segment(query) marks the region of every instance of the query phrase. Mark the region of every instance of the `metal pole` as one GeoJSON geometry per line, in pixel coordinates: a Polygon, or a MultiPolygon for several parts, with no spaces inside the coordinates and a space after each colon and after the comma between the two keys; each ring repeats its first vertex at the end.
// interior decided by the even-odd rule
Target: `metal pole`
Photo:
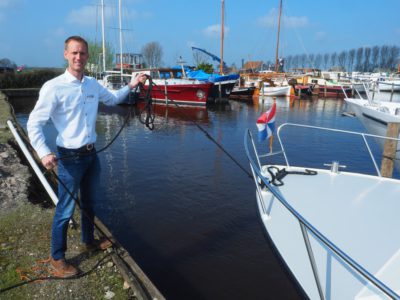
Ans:
{"type": "Polygon", "coordinates": [[[10,120],[9,121],[8,119],[7,124],[14,136],[17,142],[27,159],[36,174],[46,190],[55,205],[57,205],[58,201],[58,198],[50,185],[35,161],[28,149],[19,135],[13,124],[10,120]]]}
{"type": "Polygon", "coordinates": [[[122,84],[123,72],[123,60],[122,39],[122,7],[121,0],[119,0],[119,26],[120,50],[120,70],[121,82],[122,84]]]}
{"type": "Polygon", "coordinates": [[[103,72],[107,71],[106,70],[106,57],[105,40],[105,26],[104,21],[105,23],[104,12],[104,0],[102,0],[101,3],[101,9],[102,27],[102,54],[103,72]]]}
{"type": "Polygon", "coordinates": [[[391,91],[390,102],[392,102],[393,95],[394,91],[394,83],[393,81],[391,91]]]}
{"type": "Polygon", "coordinates": [[[310,261],[312,269],[316,283],[320,297],[321,300],[324,300],[325,298],[321,285],[320,278],[319,280],[318,272],[315,260],[310,242],[307,231],[304,224],[303,225],[299,219],[299,222],[303,236],[307,251],[310,261]]]}
{"type": "Polygon", "coordinates": [[[221,55],[220,64],[220,74],[222,75],[224,72],[223,68],[224,60],[223,54],[224,52],[224,0],[222,0],[221,7],[221,47],[220,52],[221,50],[220,57],[221,55]]]}
{"type": "Polygon", "coordinates": [[[277,41],[276,49],[275,64],[275,72],[278,72],[279,68],[278,63],[279,49],[280,31],[280,25],[282,9],[282,0],[280,2],[279,14],[278,19],[278,24],[277,41]]]}

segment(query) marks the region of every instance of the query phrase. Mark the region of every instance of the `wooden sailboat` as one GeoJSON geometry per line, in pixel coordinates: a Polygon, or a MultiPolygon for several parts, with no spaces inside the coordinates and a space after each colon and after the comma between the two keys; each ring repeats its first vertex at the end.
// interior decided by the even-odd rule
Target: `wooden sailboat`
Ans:
{"type": "Polygon", "coordinates": [[[282,6],[282,0],[280,0],[278,20],[277,35],[277,39],[275,55],[275,65],[274,72],[266,73],[259,79],[259,95],[266,96],[290,96],[294,91],[293,87],[289,85],[285,75],[280,73],[282,71],[280,67],[281,63],[279,57],[280,28],[281,24],[282,6]]]}

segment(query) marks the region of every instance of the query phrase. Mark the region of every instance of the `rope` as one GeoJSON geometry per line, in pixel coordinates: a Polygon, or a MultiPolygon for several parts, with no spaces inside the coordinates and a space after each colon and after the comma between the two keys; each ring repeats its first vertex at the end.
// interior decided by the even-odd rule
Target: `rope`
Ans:
{"type": "Polygon", "coordinates": [[[151,77],[147,75],[147,79],[149,80],[149,87],[146,91],[145,100],[145,104],[144,108],[140,111],[139,117],[139,121],[146,126],[150,130],[154,130],[154,124],[155,116],[152,103],[152,99],[151,94],[153,86],[154,85],[151,77]]]}
{"type": "MultiPolygon", "coordinates": [[[[212,142],[236,164],[243,172],[247,174],[249,178],[253,178],[252,174],[243,167],[227,150],[210,135],[207,130],[204,129],[199,123],[194,120],[193,120],[182,110],[183,116],[184,114],[187,118],[189,120],[201,131],[203,132],[208,139],[212,142]]],[[[178,108],[182,107],[181,106],[173,100],[168,98],[168,96],[162,88],[153,82],[151,80],[151,84],[158,88],[160,92],[162,92],[167,99],[169,101],[173,104],[178,108]]]]}
{"type": "MultiPolygon", "coordinates": [[[[2,293],[13,289],[24,285],[36,282],[39,282],[47,280],[72,280],[81,278],[91,273],[98,268],[98,267],[107,257],[111,255],[112,252],[110,252],[105,255],[99,260],[97,262],[92,268],[85,272],[77,274],[77,275],[69,277],[64,278],[52,276],[42,276],[30,278],[27,274],[28,272],[17,268],[16,271],[19,275],[22,281],[16,284],[0,289],[0,293],[2,293]]],[[[38,261],[38,263],[45,263],[48,261],[46,260],[42,261],[38,261]]],[[[48,273],[51,274],[50,270],[48,273]]],[[[42,268],[44,267],[40,267],[38,268],[42,268]]]]}
{"type": "Polygon", "coordinates": [[[271,166],[267,168],[267,170],[271,176],[271,180],[269,182],[276,186],[283,186],[284,184],[282,180],[285,176],[289,174],[304,175],[315,175],[318,173],[317,172],[313,170],[305,169],[305,172],[299,171],[288,171],[287,172],[285,168],[281,169],[278,169],[280,168],[273,166],[271,166]]]}

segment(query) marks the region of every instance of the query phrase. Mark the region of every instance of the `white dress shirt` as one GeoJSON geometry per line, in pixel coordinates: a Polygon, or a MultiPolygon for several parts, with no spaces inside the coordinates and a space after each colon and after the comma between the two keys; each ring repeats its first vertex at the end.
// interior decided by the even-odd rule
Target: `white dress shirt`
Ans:
{"type": "Polygon", "coordinates": [[[43,127],[48,120],[51,119],[58,133],[56,141],[57,146],[72,149],[77,149],[87,144],[96,142],[96,136],[95,127],[99,100],[107,105],[114,105],[122,102],[129,93],[129,85],[113,93],[100,84],[94,78],[86,76],[80,81],[66,70],[65,73],[45,83],[40,91],[38,100],[28,119],[27,128],[30,141],[40,158],[42,158],[52,152],[46,144],[45,137],[43,133],[43,127]]]}

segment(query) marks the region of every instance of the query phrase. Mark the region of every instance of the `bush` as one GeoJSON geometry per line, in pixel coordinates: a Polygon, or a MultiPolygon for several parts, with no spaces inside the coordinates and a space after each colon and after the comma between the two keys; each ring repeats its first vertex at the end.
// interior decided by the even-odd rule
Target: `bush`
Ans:
{"type": "Polygon", "coordinates": [[[0,74],[0,89],[15,88],[39,88],[47,81],[61,74],[61,71],[53,70],[37,70],[33,71],[27,71],[20,73],[8,73],[0,74]]]}

